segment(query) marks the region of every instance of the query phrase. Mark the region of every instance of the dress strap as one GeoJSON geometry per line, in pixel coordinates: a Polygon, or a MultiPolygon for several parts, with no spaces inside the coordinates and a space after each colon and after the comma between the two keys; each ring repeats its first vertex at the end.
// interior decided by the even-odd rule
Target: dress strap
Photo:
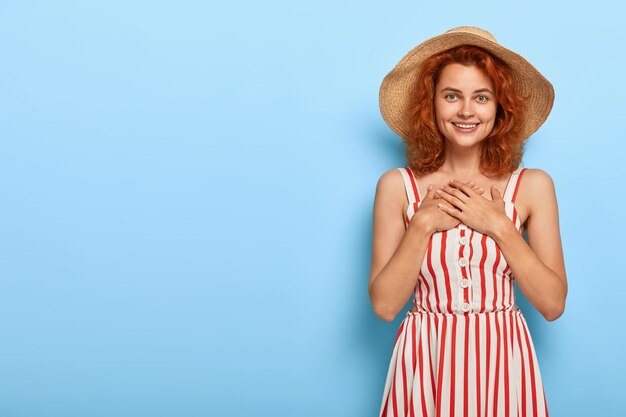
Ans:
{"type": "Polygon", "coordinates": [[[526,170],[526,168],[518,168],[512,172],[507,183],[503,197],[503,201],[509,201],[514,203],[518,190],[521,179],[523,174],[526,170]]]}
{"type": "Polygon", "coordinates": [[[417,186],[417,182],[413,173],[411,169],[407,167],[403,168],[397,168],[402,174],[404,181],[405,188],[408,199],[410,204],[421,201],[420,193],[417,186]]]}

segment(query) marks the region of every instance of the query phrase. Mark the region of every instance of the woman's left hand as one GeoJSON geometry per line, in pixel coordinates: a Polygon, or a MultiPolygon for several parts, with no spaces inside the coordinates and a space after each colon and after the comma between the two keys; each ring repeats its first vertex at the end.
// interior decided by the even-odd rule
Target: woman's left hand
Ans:
{"type": "Polygon", "coordinates": [[[494,184],[491,188],[492,201],[484,197],[468,185],[456,180],[451,180],[448,186],[441,187],[436,191],[437,195],[451,204],[452,208],[442,204],[438,205],[441,210],[456,218],[469,227],[481,233],[493,236],[496,230],[501,227],[505,227],[510,220],[506,214],[505,209],[505,204],[499,191],[494,184]]]}

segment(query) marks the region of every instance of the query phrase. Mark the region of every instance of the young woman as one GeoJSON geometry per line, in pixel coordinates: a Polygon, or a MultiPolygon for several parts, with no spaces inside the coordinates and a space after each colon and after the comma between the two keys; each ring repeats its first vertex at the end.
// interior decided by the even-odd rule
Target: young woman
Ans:
{"type": "Polygon", "coordinates": [[[547,403],[534,347],[524,316],[515,303],[514,282],[546,320],[556,320],[564,311],[567,287],[554,185],[549,175],[543,170],[520,168],[524,141],[541,126],[550,112],[554,97],[552,85],[523,57],[497,43],[489,32],[474,27],[460,27],[428,40],[411,50],[384,79],[380,92],[380,107],[384,120],[407,144],[408,167],[386,171],[377,184],[374,208],[373,247],[369,292],[375,314],[387,322],[393,320],[413,294],[413,306],[402,322],[396,338],[381,405],[380,416],[548,416],[547,403]]]}

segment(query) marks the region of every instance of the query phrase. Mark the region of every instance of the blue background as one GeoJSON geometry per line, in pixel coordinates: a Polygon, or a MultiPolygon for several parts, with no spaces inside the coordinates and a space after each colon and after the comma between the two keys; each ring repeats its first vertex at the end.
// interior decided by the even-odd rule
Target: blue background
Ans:
{"type": "Polygon", "coordinates": [[[549,121],[528,141],[525,167],[540,167],[552,175],[557,189],[569,286],[566,313],[556,322],[546,322],[525,300],[519,300],[535,340],[551,416],[624,416],[623,304],[626,289],[623,268],[624,136],[624,10],[617,2],[597,1],[578,8],[567,2],[481,2],[285,1],[212,3],[197,1],[1,1],[0,11],[0,416],[377,416],[395,333],[403,314],[388,324],[373,315],[367,293],[370,263],[372,206],[377,179],[387,170],[405,165],[403,142],[384,124],[378,109],[378,88],[385,74],[417,43],[458,25],[476,25],[490,30],[504,45],[526,56],[554,84],[557,99],[549,121]]]}

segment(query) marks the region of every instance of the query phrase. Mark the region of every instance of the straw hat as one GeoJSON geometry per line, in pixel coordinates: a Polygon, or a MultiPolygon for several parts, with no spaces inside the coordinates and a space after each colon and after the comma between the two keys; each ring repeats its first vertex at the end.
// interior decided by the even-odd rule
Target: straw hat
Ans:
{"type": "Polygon", "coordinates": [[[380,110],[384,120],[394,132],[406,139],[411,129],[408,103],[410,98],[416,91],[416,74],[423,61],[431,56],[461,45],[472,45],[481,47],[508,64],[513,69],[513,77],[517,92],[528,98],[524,113],[521,118],[523,138],[527,138],[535,132],[544,122],[550,113],[554,99],[554,91],[552,85],[536,68],[520,55],[500,45],[492,34],[480,28],[464,26],[452,29],[442,34],[427,40],[415,47],[405,55],[391,71],[384,78],[380,88],[379,99],[380,110]]]}

